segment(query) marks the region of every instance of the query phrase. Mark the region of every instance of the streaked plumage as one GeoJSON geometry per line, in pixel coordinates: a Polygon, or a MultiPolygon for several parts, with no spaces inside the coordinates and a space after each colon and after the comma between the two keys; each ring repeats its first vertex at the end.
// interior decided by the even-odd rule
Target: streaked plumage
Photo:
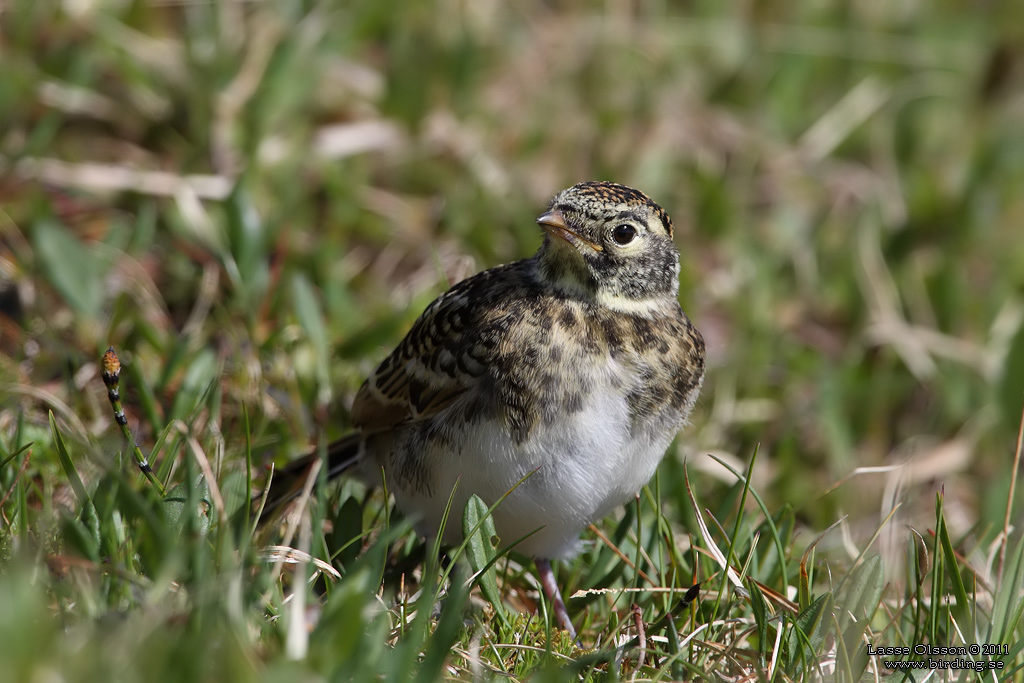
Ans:
{"type": "MultiPolygon", "coordinates": [[[[694,405],[704,376],[704,341],[677,303],[679,253],[672,240],[672,223],[663,209],[639,191],[610,182],[581,183],[558,194],[538,221],[547,234],[534,257],[484,271],[459,283],[430,304],[400,344],[365,382],[355,398],[352,415],[356,431],[331,448],[330,466],[332,475],[354,465],[365,480],[376,481],[382,469],[399,506],[417,519],[420,532],[434,536],[456,481],[455,509],[460,511],[472,493],[492,504],[524,477],[528,478],[498,507],[493,518],[500,538],[508,542],[533,532],[517,549],[540,559],[573,556],[581,530],[630,498],[647,482],[694,405]]],[[[447,542],[461,541],[461,524],[452,524],[443,531],[447,542]]],[[[282,481],[305,467],[301,460],[288,468],[282,481]]]]}

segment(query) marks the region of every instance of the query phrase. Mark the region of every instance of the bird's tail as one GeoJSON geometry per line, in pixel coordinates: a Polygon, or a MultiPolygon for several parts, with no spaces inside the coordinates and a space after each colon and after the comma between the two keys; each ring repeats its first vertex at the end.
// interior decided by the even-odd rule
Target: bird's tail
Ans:
{"type": "MultiPolygon", "coordinates": [[[[274,472],[270,487],[265,496],[262,492],[254,496],[251,502],[252,513],[257,513],[262,509],[260,516],[260,525],[275,518],[284,510],[286,506],[300,495],[311,473],[313,464],[319,460],[320,454],[315,451],[288,463],[274,472]]],[[[360,456],[362,438],[361,434],[352,434],[331,443],[327,448],[325,465],[327,479],[332,480],[357,466],[360,456]]]]}

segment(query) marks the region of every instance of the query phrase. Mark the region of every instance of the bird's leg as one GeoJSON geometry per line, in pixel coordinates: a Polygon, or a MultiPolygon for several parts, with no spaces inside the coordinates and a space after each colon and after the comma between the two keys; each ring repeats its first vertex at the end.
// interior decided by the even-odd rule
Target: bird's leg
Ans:
{"type": "Polygon", "coordinates": [[[538,575],[544,595],[553,606],[556,622],[560,627],[569,632],[571,637],[575,642],[576,632],[572,623],[569,618],[566,606],[559,590],[556,579],[549,560],[536,557],[535,562],[538,571],[538,575]]]}

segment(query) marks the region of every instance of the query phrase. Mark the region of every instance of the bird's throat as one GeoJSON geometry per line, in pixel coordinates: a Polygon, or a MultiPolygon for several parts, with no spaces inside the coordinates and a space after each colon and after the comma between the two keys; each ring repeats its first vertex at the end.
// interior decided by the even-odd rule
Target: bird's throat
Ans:
{"type": "Polygon", "coordinates": [[[545,284],[572,298],[588,301],[594,300],[597,295],[598,285],[594,276],[575,247],[569,244],[549,236],[545,239],[545,244],[537,254],[537,276],[545,284]]]}

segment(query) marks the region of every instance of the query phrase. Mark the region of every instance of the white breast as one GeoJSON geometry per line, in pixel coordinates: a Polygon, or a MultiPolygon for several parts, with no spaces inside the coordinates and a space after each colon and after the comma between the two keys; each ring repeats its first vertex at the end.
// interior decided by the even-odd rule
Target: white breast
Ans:
{"type": "Polygon", "coordinates": [[[498,423],[488,423],[475,430],[459,445],[431,454],[438,459],[434,490],[430,496],[421,496],[412,491],[396,491],[396,499],[403,510],[420,515],[419,529],[427,535],[436,535],[451,490],[458,485],[444,539],[451,544],[462,539],[461,513],[470,495],[475,494],[491,505],[522,479],[527,477],[499,506],[494,513],[495,526],[504,545],[539,529],[516,548],[531,557],[564,558],[576,553],[579,533],[590,523],[602,518],[635,494],[652,476],[674,434],[659,437],[631,436],[628,407],[622,393],[603,390],[589,394],[582,408],[565,420],[546,427],[540,425],[523,444],[515,445],[498,423]]]}

